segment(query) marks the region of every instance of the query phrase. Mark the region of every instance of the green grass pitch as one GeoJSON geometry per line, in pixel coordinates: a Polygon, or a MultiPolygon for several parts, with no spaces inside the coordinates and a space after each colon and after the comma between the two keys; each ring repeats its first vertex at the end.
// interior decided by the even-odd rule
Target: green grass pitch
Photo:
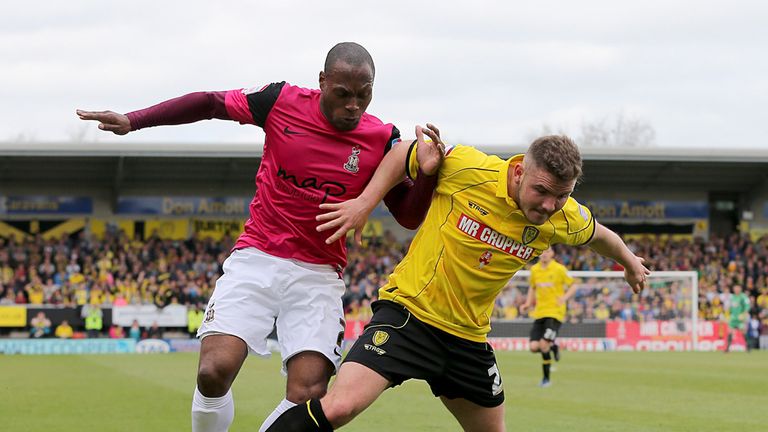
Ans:
{"type": "MultiPolygon", "coordinates": [[[[553,386],[545,389],[537,388],[540,377],[540,357],[530,353],[497,353],[506,391],[506,418],[508,431],[564,432],[597,431],[745,431],[768,430],[768,352],[740,353],[566,353],[552,374],[553,386]]],[[[197,360],[197,354],[169,354],[162,355],[4,356],[0,356],[0,427],[4,431],[46,432],[53,431],[190,431],[189,414],[197,360]]],[[[413,381],[388,391],[370,408],[343,430],[348,431],[458,431],[458,425],[424,383],[413,381]]],[[[230,431],[257,431],[262,420],[282,398],[285,380],[279,373],[279,359],[274,356],[268,360],[250,357],[235,383],[236,419],[230,431]]]]}

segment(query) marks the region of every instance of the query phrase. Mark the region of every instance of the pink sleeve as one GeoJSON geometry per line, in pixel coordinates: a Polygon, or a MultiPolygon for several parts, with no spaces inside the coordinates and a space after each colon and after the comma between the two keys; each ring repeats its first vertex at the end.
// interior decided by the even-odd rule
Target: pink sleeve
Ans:
{"type": "Polygon", "coordinates": [[[227,112],[232,119],[241,123],[242,124],[256,124],[250,110],[246,96],[242,90],[231,90],[226,92],[225,97],[225,107],[227,112]]]}

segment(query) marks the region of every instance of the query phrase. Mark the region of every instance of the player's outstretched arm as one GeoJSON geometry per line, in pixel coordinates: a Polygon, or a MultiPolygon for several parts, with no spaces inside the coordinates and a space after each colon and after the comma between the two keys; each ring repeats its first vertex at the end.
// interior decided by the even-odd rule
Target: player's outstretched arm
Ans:
{"type": "Polygon", "coordinates": [[[614,260],[623,266],[625,270],[625,279],[635,293],[638,293],[645,288],[646,278],[651,272],[644,264],[644,259],[633,254],[617,234],[595,221],[595,233],[589,245],[589,247],[598,253],[614,260]]]}
{"type": "MultiPolygon", "coordinates": [[[[405,166],[408,155],[409,147],[401,144],[396,146],[385,156],[368,185],[359,197],[337,204],[321,204],[320,208],[329,212],[317,216],[316,220],[323,223],[316,228],[320,232],[333,229],[337,230],[326,240],[327,245],[335,242],[351,230],[355,230],[355,240],[360,243],[362,235],[362,230],[370,214],[378,203],[389,191],[405,177],[405,166]]],[[[440,139],[439,130],[431,124],[427,124],[427,129],[416,126],[417,146],[417,160],[420,165],[420,171],[427,176],[432,176],[436,174],[444,158],[444,145],[440,139]],[[425,141],[424,134],[430,137],[432,141],[425,141]]],[[[430,200],[421,199],[417,206],[407,209],[403,206],[389,206],[400,222],[398,215],[403,210],[408,210],[419,216],[416,226],[420,223],[426,213],[430,200]]],[[[434,188],[434,182],[427,192],[424,187],[403,190],[400,204],[417,200],[408,198],[423,196],[428,192],[431,199],[431,192],[434,188]]]]}
{"type": "Polygon", "coordinates": [[[172,99],[147,108],[125,114],[121,114],[110,111],[97,111],[75,110],[81,120],[94,120],[99,122],[99,129],[112,132],[118,135],[124,135],[129,132],[152,126],[185,124],[212,118],[231,120],[225,106],[225,98],[226,92],[196,92],[172,99]]]}

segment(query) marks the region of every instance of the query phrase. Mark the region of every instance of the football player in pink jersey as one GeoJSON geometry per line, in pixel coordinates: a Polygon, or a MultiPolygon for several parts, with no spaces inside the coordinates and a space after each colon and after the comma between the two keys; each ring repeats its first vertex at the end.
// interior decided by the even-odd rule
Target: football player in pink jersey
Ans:
{"type": "MultiPolygon", "coordinates": [[[[192,407],[192,431],[197,432],[227,431],[234,417],[234,403],[230,388],[248,353],[268,356],[267,337],[276,327],[287,383],[285,397],[260,428],[263,432],[284,410],[326,394],[328,381],[339,367],[345,322],[341,300],[346,288],[340,273],[346,264],[345,238],[326,243],[325,235],[316,230],[321,204],[336,204],[359,196],[380,164],[388,165],[387,152],[401,141],[398,129],[365,112],[372,98],[375,69],[370,53],[357,43],[345,42],[331,48],[319,77],[319,90],[307,89],[280,82],[249,89],[192,93],[145,109],[124,114],[77,110],[80,119],[99,121],[99,128],[120,135],[150,126],[183,124],[213,118],[257,125],[265,131],[264,153],[256,178],[256,193],[250,205],[250,216],[232,252],[223,265],[224,273],[218,280],[198,335],[202,340],[196,387],[192,407]]],[[[425,216],[437,180],[434,174],[444,158],[442,146],[432,144],[418,148],[417,156],[423,173],[414,183],[405,181],[392,189],[385,201],[396,219],[406,228],[415,229],[425,216]]],[[[438,142],[436,131],[425,131],[438,142]]]]}

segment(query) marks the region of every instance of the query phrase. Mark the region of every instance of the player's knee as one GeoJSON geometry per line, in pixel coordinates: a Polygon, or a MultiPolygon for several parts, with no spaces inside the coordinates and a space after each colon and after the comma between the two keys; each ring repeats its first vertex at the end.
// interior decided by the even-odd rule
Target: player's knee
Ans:
{"type": "Polygon", "coordinates": [[[206,397],[220,397],[227,393],[232,383],[231,373],[223,367],[210,363],[201,363],[197,375],[197,383],[199,391],[206,397]]]}
{"type": "Polygon", "coordinates": [[[536,342],[534,342],[529,344],[529,348],[532,353],[536,353],[539,352],[539,344],[536,342]]]}
{"type": "Polygon", "coordinates": [[[297,385],[291,385],[287,387],[286,398],[290,401],[297,404],[301,404],[311,399],[319,399],[326,395],[327,389],[327,382],[316,382],[316,383],[297,385]]]}

